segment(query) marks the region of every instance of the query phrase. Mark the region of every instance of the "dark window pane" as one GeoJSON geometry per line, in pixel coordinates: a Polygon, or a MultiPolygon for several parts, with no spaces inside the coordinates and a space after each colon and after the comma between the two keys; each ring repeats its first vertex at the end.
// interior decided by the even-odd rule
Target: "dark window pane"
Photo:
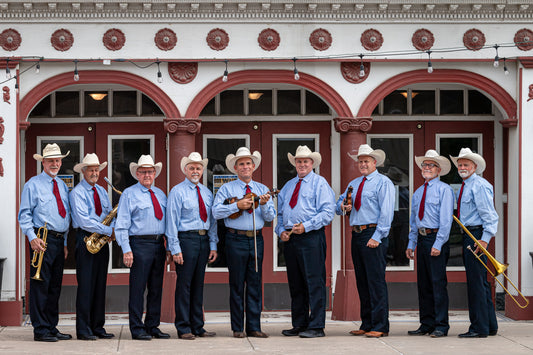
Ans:
{"type": "Polygon", "coordinates": [[[206,116],[215,115],[215,98],[212,98],[204,107],[200,115],[201,116],[206,116]]]}
{"type": "Polygon", "coordinates": [[[63,92],[59,91],[61,92],[56,92],[56,116],[79,116],[79,91],[71,92],[63,92]]]}
{"type": "Polygon", "coordinates": [[[252,90],[248,92],[249,114],[252,115],[272,115],[272,90],[252,90]]]}
{"type": "Polygon", "coordinates": [[[300,90],[279,90],[277,93],[278,102],[277,109],[278,114],[301,114],[301,94],[300,90]]]}
{"type": "Polygon", "coordinates": [[[318,114],[329,114],[329,107],[320,97],[309,91],[306,91],[306,113],[307,115],[318,114]]]}
{"type": "Polygon", "coordinates": [[[379,103],[374,109],[372,113],[372,115],[379,115],[379,103]]]}
{"type": "Polygon", "coordinates": [[[145,116],[160,116],[164,114],[161,110],[153,100],[147,96],[143,94],[142,97],[142,115],[145,116]]]}
{"type": "Polygon", "coordinates": [[[440,90],[440,115],[453,114],[464,114],[464,99],[462,90],[440,90]]]}
{"type": "Polygon", "coordinates": [[[137,112],[137,91],[114,91],[113,94],[113,116],[116,116],[120,115],[125,116],[136,116],[137,112]]]}
{"type": "Polygon", "coordinates": [[[50,95],[48,95],[40,101],[30,113],[30,117],[50,117],[51,113],[50,105],[51,103],[50,95]]]}
{"type": "Polygon", "coordinates": [[[480,92],[476,90],[468,90],[468,110],[470,115],[480,114],[481,115],[485,114],[492,115],[492,103],[490,99],[480,92]]]}
{"type": "Polygon", "coordinates": [[[384,115],[407,114],[407,91],[395,91],[384,98],[384,115]]]}
{"type": "Polygon", "coordinates": [[[411,95],[412,97],[412,112],[414,115],[419,114],[435,114],[435,91],[431,90],[427,90],[415,91],[413,90],[411,95]]]}
{"type": "Polygon", "coordinates": [[[228,90],[220,93],[220,105],[221,115],[243,115],[244,113],[243,91],[239,90],[228,90]]]}
{"type": "Polygon", "coordinates": [[[108,96],[107,92],[97,91],[93,92],[84,92],[85,112],[85,116],[108,116],[108,96]]]}

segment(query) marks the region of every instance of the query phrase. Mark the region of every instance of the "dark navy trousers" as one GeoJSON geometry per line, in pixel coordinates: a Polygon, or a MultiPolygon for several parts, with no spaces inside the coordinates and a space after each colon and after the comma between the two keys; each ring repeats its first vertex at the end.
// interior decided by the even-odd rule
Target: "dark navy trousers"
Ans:
{"type": "Polygon", "coordinates": [[[417,278],[419,309],[419,316],[422,329],[427,331],[438,330],[447,335],[449,328],[448,310],[449,302],[447,287],[446,265],[449,258],[450,249],[448,242],[443,245],[439,256],[431,256],[431,250],[435,242],[437,233],[432,233],[425,236],[418,234],[418,239],[416,251],[417,255],[417,278]]]}
{"type": "Polygon", "coordinates": [[[367,331],[389,332],[388,307],[388,293],[385,279],[386,259],[386,254],[388,246],[388,238],[382,238],[380,245],[376,248],[370,248],[366,246],[375,231],[375,227],[365,229],[360,233],[352,232],[352,258],[355,270],[356,282],[360,300],[360,313],[362,321],[360,329],[367,331]]]}
{"type": "Polygon", "coordinates": [[[92,233],[79,229],[76,235],[76,249],[75,253],[76,263],[77,292],[76,303],[76,334],[79,336],[96,335],[105,333],[104,325],[105,323],[105,311],[106,285],[109,257],[109,246],[105,245],[98,253],[92,254],[87,250],[84,238],[92,233]]]}
{"type": "Polygon", "coordinates": [[[326,252],[327,248],[324,228],[301,234],[292,234],[289,240],[284,243],[284,252],[286,263],[288,280],[291,299],[291,308],[292,326],[296,327],[312,329],[323,329],[325,326],[325,315],[327,298],[326,283],[326,270],[325,266],[326,252]]]}
{"type": "Polygon", "coordinates": [[[260,321],[262,306],[262,268],[264,245],[262,234],[258,232],[257,239],[258,272],[255,271],[254,242],[254,238],[232,233],[228,231],[226,235],[226,255],[229,272],[230,298],[231,330],[235,332],[240,332],[244,331],[244,307],[246,307],[246,332],[261,331],[261,326],[260,321]]]}
{"type": "MultiPolygon", "coordinates": [[[[469,331],[485,335],[492,331],[497,331],[498,327],[495,311],[492,299],[491,287],[487,279],[487,271],[485,268],[467,248],[469,245],[474,251],[476,246],[473,240],[467,235],[463,235],[463,259],[465,267],[467,279],[467,283],[470,324],[469,331]]],[[[482,238],[483,228],[470,229],[471,234],[478,239],[482,238]]],[[[483,253],[481,258],[486,265],[487,263],[487,258],[483,253]]]]}
{"type": "MultiPolygon", "coordinates": [[[[59,303],[63,274],[65,254],[64,253],[64,239],[48,234],[46,242],[47,246],[44,255],[40,273],[41,281],[30,279],[30,299],[29,303],[31,323],[34,329],[34,335],[39,337],[41,336],[54,335],[59,332],[57,328],[58,321],[59,303]]],[[[30,267],[31,278],[35,275],[37,268],[30,267]]],[[[30,256],[34,255],[30,245],[30,256]]]]}
{"type": "Polygon", "coordinates": [[[133,255],[133,264],[130,270],[129,285],[129,323],[132,336],[136,336],[145,332],[151,334],[152,330],[158,327],[160,323],[162,291],[164,269],[166,253],[164,243],[164,239],[161,235],[158,240],[148,239],[143,239],[136,237],[130,237],[130,244],[133,255]],[[144,322],[142,320],[143,313],[144,295],[146,289],[148,289],[146,303],[146,316],[144,322]]]}
{"type": "Polygon", "coordinates": [[[207,235],[200,236],[198,233],[180,232],[179,237],[180,246],[183,254],[183,265],[175,264],[177,277],[175,295],[175,325],[179,335],[190,333],[197,335],[205,333],[203,315],[203,294],[205,270],[210,251],[209,241],[207,235]]]}

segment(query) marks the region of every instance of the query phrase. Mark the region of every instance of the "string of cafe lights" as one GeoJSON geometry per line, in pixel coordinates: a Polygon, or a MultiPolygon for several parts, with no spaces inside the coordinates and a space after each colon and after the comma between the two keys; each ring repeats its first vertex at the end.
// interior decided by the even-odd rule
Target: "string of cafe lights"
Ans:
{"type": "MultiPolygon", "coordinates": [[[[444,54],[471,50],[465,47],[450,47],[448,48],[437,48],[425,51],[415,50],[408,50],[358,53],[351,53],[322,56],[304,56],[288,58],[286,57],[271,57],[227,59],[222,60],[204,59],[194,60],[194,62],[220,62],[224,64],[224,69],[222,79],[226,83],[229,79],[228,63],[233,62],[245,62],[266,60],[271,61],[293,61],[293,71],[295,80],[299,80],[300,76],[297,67],[297,61],[311,61],[345,59],[355,59],[359,58],[360,64],[359,77],[365,77],[364,58],[371,58],[378,59],[382,58],[389,59],[393,57],[407,56],[427,54],[428,58],[427,63],[427,69],[428,73],[432,73],[434,69],[431,56],[437,54],[444,54]]],[[[156,78],[158,83],[163,83],[163,78],[160,67],[161,63],[177,62],[174,60],[162,60],[157,58],[145,65],[138,64],[139,61],[134,61],[127,59],[45,59],[44,57],[32,56],[20,57],[2,58],[0,61],[6,61],[6,79],[0,82],[1,85],[11,80],[16,80],[15,89],[18,93],[18,82],[21,75],[35,68],[35,74],[39,74],[42,63],[72,62],[74,66],[73,77],[73,81],[79,81],[80,77],[78,67],[80,63],[98,62],[102,61],[104,65],[109,65],[113,62],[124,62],[129,63],[141,69],[146,69],[152,66],[157,66],[156,78]],[[16,75],[12,75],[9,66],[9,61],[24,62],[33,62],[33,64],[16,75]]],[[[524,42],[496,44],[482,46],[478,51],[491,49],[495,50],[495,55],[493,63],[494,68],[500,68],[500,61],[503,61],[503,70],[505,75],[509,75],[509,71],[507,67],[507,60],[516,59],[516,57],[499,57],[499,50],[503,48],[512,48],[521,45],[532,45],[533,41],[524,41],[524,42]]]]}

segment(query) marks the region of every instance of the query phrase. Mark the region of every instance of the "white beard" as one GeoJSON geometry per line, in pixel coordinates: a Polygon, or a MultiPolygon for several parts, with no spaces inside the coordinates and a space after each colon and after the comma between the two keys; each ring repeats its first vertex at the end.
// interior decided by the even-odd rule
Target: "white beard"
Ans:
{"type": "Polygon", "coordinates": [[[459,172],[458,170],[458,175],[459,173],[460,177],[464,179],[465,178],[469,177],[470,173],[468,171],[464,170],[460,170],[459,172]]]}

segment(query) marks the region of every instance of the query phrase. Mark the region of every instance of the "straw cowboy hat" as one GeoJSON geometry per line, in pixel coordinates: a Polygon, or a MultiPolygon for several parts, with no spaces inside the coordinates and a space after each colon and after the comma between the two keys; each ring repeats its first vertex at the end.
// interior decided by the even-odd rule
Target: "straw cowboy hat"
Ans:
{"type": "Polygon", "coordinates": [[[184,174],[186,173],[186,166],[191,163],[198,163],[202,165],[204,169],[206,168],[208,163],[208,158],[202,159],[201,155],[197,152],[193,152],[187,157],[183,157],[181,160],[181,169],[184,174]]]}
{"type": "Polygon", "coordinates": [[[321,154],[317,152],[313,152],[305,145],[303,146],[298,146],[298,147],[294,156],[290,153],[287,154],[289,162],[294,166],[295,166],[295,159],[298,158],[308,158],[313,160],[313,169],[317,168],[321,163],[321,154]]]}
{"type": "Polygon", "coordinates": [[[41,161],[45,158],[61,158],[61,159],[69,155],[70,151],[63,155],[61,152],[60,147],[55,143],[51,144],[47,144],[43,150],[43,155],[35,154],[33,156],[34,160],[41,161]]]}
{"type": "Polygon", "coordinates": [[[449,160],[445,157],[441,156],[434,150],[430,149],[431,150],[427,150],[424,156],[415,157],[415,161],[419,168],[422,169],[421,165],[423,162],[428,160],[437,163],[441,170],[439,176],[447,175],[451,168],[451,164],[449,160]]]}
{"type": "Polygon", "coordinates": [[[99,159],[95,153],[88,153],[83,159],[81,163],[76,164],[73,169],[76,173],[81,173],[84,167],[93,166],[98,166],[99,170],[100,171],[101,171],[107,166],[107,162],[103,162],[102,164],[99,163],[99,159]]]}
{"type": "Polygon", "coordinates": [[[131,162],[129,167],[130,169],[131,174],[136,180],[137,178],[136,173],[138,168],[143,167],[151,167],[155,168],[156,174],[155,173],[155,178],[157,178],[161,171],[162,167],[162,163],[160,161],[156,164],[154,164],[153,158],[149,155],[141,155],[137,163],[133,162],[131,162]]]}
{"type": "Polygon", "coordinates": [[[231,154],[227,155],[226,160],[226,165],[227,169],[234,174],[238,174],[237,173],[234,168],[237,161],[242,158],[251,158],[255,165],[254,172],[258,168],[261,162],[261,154],[257,151],[253,151],[253,155],[247,147],[239,147],[235,155],[231,154]]]}
{"type": "Polygon", "coordinates": [[[450,156],[451,159],[456,167],[457,167],[458,163],[457,162],[458,159],[466,159],[471,160],[475,165],[476,163],[477,167],[475,172],[478,174],[482,174],[486,167],[486,163],[484,159],[480,154],[474,153],[472,152],[470,148],[462,148],[459,153],[458,157],[454,157],[450,156]]]}
{"type": "Polygon", "coordinates": [[[359,146],[358,153],[355,155],[348,154],[351,158],[357,162],[358,162],[358,158],[361,156],[368,156],[373,157],[376,161],[376,166],[382,166],[385,160],[386,156],[385,152],[383,150],[379,149],[374,150],[367,144],[363,144],[359,146]]]}

